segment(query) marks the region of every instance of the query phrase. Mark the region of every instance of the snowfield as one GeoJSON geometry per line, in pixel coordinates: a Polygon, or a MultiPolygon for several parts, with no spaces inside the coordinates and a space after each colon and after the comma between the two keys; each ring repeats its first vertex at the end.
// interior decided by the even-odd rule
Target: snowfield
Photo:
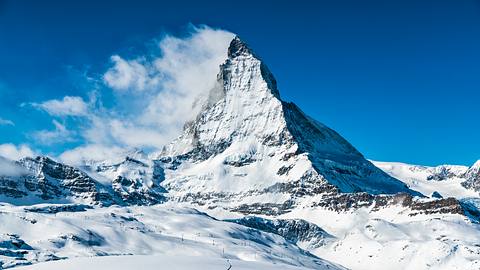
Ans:
{"type": "Polygon", "coordinates": [[[221,263],[225,264],[226,260],[274,264],[285,266],[295,266],[316,269],[342,269],[309,253],[278,235],[267,233],[230,222],[220,221],[194,209],[164,205],[135,207],[106,207],[86,209],[78,206],[66,212],[56,212],[65,209],[46,204],[33,207],[22,207],[5,204],[0,206],[0,258],[3,268],[45,261],[81,257],[116,255],[157,255],[179,257],[192,257],[192,263],[198,258],[199,262],[204,258],[208,258],[213,265],[221,263]]]}
{"type": "Polygon", "coordinates": [[[299,209],[280,217],[283,218],[303,218],[318,225],[334,236],[336,240],[331,242],[326,245],[310,251],[314,254],[330,261],[340,263],[347,268],[361,270],[385,269],[386,265],[390,269],[459,269],[480,269],[480,225],[471,222],[468,218],[458,215],[417,215],[411,216],[411,211],[400,206],[387,208],[376,211],[366,208],[355,211],[340,213],[319,209],[299,209]]]}
{"type": "Polygon", "coordinates": [[[282,265],[267,263],[232,260],[228,260],[216,258],[185,256],[171,256],[159,255],[145,256],[137,255],[135,256],[111,256],[101,257],[79,258],[61,261],[56,261],[30,266],[15,268],[19,270],[83,270],[87,269],[92,270],[129,270],[133,269],[152,270],[157,270],[161,269],[170,270],[185,270],[200,269],[223,270],[229,269],[236,270],[249,270],[253,269],[264,270],[276,270],[280,269],[291,270],[324,269],[335,269],[326,267],[320,268],[315,268],[295,267],[287,265],[282,265]]]}

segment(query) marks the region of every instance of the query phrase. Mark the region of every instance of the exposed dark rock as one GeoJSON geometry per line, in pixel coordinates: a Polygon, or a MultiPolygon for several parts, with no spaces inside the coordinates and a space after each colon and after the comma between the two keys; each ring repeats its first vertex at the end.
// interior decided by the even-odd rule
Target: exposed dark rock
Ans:
{"type": "MultiPolygon", "coordinates": [[[[110,165],[88,166],[84,167],[98,173],[109,170],[114,171],[120,169],[122,165],[138,169],[137,173],[138,179],[131,179],[121,176],[113,179],[110,186],[106,186],[90,176],[80,169],[54,161],[47,157],[39,157],[33,158],[25,158],[16,163],[19,167],[24,169],[24,173],[17,176],[0,176],[0,193],[8,197],[19,199],[28,196],[41,202],[42,200],[62,203],[71,201],[104,206],[109,206],[114,204],[125,205],[150,205],[164,202],[166,190],[158,184],[164,180],[163,168],[159,166],[154,166],[152,180],[147,187],[142,181],[146,178],[145,171],[150,166],[140,161],[127,156],[121,163],[110,165]]],[[[78,211],[69,206],[54,206],[50,208],[29,208],[25,211],[32,211],[53,213],[61,211],[78,211]]]]}
{"type": "Polygon", "coordinates": [[[0,248],[12,250],[33,250],[31,246],[27,244],[24,240],[20,239],[18,235],[14,234],[5,234],[7,235],[2,235],[0,238],[0,248]]]}
{"type": "Polygon", "coordinates": [[[69,241],[72,241],[87,247],[102,246],[105,242],[105,238],[102,236],[92,231],[88,230],[86,230],[85,235],[80,236],[72,234],[62,235],[59,238],[50,240],[53,244],[57,246],[57,248],[61,248],[65,246],[69,241]]]}
{"type": "Polygon", "coordinates": [[[244,204],[237,207],[232,208],[231,211],[237,212],[248,215],[263,215],[276,216],[290,212],[293,206],[293,201],[287,201],[282,204],[264,203],[244,204]]]}
{"type": "Polygon", "coordinates": [[[376,211],[384,207],[395,205],[399,205],[414,210],[409,215],[426,214],[456,214],[465,215],[465,211],[459,201],[454,198],[427,200],[415,198],[411,195],[406,193],[401,193],[393,195],[373,195],[366,193],[353,193],[349,194],[340,194],[332,196],[328,196],[320,201],[314,204],[314,206],[318,206],[339,212],[354,209],[373,206],[372,210],[376,211]]]}
{"type": "Polygon", "coordinates": [[[288,173],[293,167],[293,165],[289,165],[291,166],[283,166],[277,171],[277,175],[283,175],[288,174],[288,173]]]}
{"type": "Polygon", "coordinates": [[[334,237],[329,234],[315,224],[299,219],[287,220],[289,219],[281,219],[271,220],[253,216],[248,216],[240,219],[226,220],[232,222],[263,231],[276,234],[282,236],[288,241],[295,244],[299,242],[305,242],[309,243],[310,248],[317,248],[325,244],[334,237]]]}
{"type": "Polygon", "coordinates": [[[83,212],[93,208],[93,207],[88,205],[74,204],[65,204],[63,205],[54,205],[38,206],[34,206],[26,207],[25,206],[24,211],[29,212],[42,213],[51,214],[55,214],[61,212],[83,212]]]}

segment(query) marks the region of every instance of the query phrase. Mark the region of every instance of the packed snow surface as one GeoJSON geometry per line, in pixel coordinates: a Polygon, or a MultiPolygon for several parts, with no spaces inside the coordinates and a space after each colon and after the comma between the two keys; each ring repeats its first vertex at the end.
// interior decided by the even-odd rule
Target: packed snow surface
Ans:
{"type": "Polygon", "coordinates": [[[79,205],[68,207],[48,204],[24,207],[5,204],[0,206],[0,258],[3,268],[45,261],[81,257],[116,255],[150,255],[181,256],[211,258],[211,263],[228,260],[237,261],[249,261],[286,266],[296,266],[318,269],[328,265],[332,270],[338,267],[307,252],[276,234],[267,233],[230,222],[220,221],[194,209],[170,206],[163,204],[155,206],[86,208],[79,205]]]}
{"type": "Polygon", "coordinates": [[[20,270],[83,270],[87,269],[92,270],[129,270],[133,269],[152,270],[157,270],[161,269],[170,270],[185,270],[200,269],[223,270],[229,269],[242,270],[250,270],[254,269],[263,270],[278,270],[279,268],[287,270],[330,269],[334,268],[323,267],[315,268],[297,267],[286,265],[248,261],[232,260],[205,257],[152,255],[153,256],[140,255],[135,256],[115,256],[101,257],[79,258],[62,261],[57,261],[44,263],[30,266],[16,268],[20,270]]]}

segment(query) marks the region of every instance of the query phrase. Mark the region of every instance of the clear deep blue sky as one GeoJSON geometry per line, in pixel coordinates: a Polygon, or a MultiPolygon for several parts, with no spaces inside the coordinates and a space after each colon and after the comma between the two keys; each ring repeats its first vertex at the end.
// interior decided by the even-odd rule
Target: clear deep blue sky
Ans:
{"type": "MultiPolygon", "coordinates": [[[[115,53],[124,54],[142,47],[149,41],[166,32],[175,34],[184,32],[188,23],[202,24],[225,29],[238,34],[262,57],[277,78],[282,97],[296,103],[308,114],[338,131],[367,157],[375,160],[398,161],[429,165],[448,163],[470,165],[480,157],[480,1],[456,0],[416,1],[400,0],[364,1],[180,1],[0,1],[0,117],[14,121],[16,126],[0,125],[0,143],[17,143],[28,142],[28,132],[51,124],[50,119],[40,112],[19,106],[22,102],[41,101],[66,95],[85,95],[85,90],[77,85],[79,79],[76,71],[88,68],[90,73],[103,73],[107,67],[109,57],[115,53]]],[[[58,151],[70,145],[50,146],[58,151]]]]}

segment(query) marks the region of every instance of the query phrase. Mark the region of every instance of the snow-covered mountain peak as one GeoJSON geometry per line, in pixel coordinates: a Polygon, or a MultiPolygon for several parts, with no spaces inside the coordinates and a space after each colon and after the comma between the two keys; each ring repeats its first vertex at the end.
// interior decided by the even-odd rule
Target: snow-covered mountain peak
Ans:
{"type": "Polygon", "coordinates": [[[470,168],[470,170],[478,170],[476,171],[480,170],[480,160],[477,160],[470,168]]]}
{"type": "Polygon", "coordinates": [[[274,77],[268,68],[246,43],[244,42],[237,36],[232,40],[228,49],[228,57],[224,63],[220,66],[219,81],[223,81],[223,87],[226,92],[239,86],[247,86],[253,83],[266,83],[265,87],[242,87],[241,90],[246,91],[267,91],[273,93],[273,95],[279,98],[279,94],[276,81],[274,77]]]}
{"type": "Polygon", "coordinates": [[[235,36],[233,40],[231,42],[228,49],[228,57],[230,58],[234,58],[240,55],[251,55],[255,54],[253,52],[246,43],[237,36],[235,36]]]}
{"type": "Polygon", "coordinates": [[[298,197],[312,196],[333,192],[354,192],[363,191],[375,194],[385,193],[390,194],[399,192],[414,193],[401,182],[389,176],[371,164],[346,140],[333,130],[309,117],[294,104],[282,100],[278,91],[276,81],[267,67],[238,36],[230,44],[228,57],[221,66],[217,78],[217,86],[211,90],[209,100],[194,121],[186,124],[183,134],[167,146],[157,158],[165,172],[165,186],[171,196],[181,200],[200,199],[205,203],[204,196],[226,199],[230,205],[237,204],[266,203],[289,204],[298,197]],[[236,196],[237,203],[229,199],[234,194],[244,196],[236,196]]]}

